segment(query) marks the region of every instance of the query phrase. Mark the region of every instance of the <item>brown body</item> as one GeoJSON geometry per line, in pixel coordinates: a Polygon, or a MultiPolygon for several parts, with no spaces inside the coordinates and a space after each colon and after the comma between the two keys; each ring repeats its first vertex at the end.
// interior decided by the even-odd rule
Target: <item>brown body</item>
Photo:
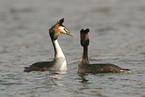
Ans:
{"type": "Polygon", "coordinates": [[[24,72],[37,71],[45,71],[51,69],[49,68],[53,66],[53,62],[51,61],[52,62],[48,61],[50,62],[45,61],[47,62],[38,62],[33,64],[29,67],[25,67],[25,68],[24,72]]]}
{"type": "Polygon", "coordinates": [[[81,73],[120,73],[124,72],[122,73],[126,73],[130,70],[128,69],[123,69],[120,67],[116,65],[108,63],[102,63],[90,64],[88,58],[88,51],[89,39],[88,35],[89,29],[83,30],[83,28],[80,32],[80,34],[81,42],[80,40],[82,47],[83,45],[83,54],[81,59],[78,64],[78,72],[81,73]]]}
{"type": "Polygon", "coordinates": [[[104,63],[90,64],[85,64],[85,65],[81,63],[79,64],[80,66],[78,68],[78,72],[81,73],[128,73],[128,69],[123,69],[118,66],[117,66],[113,64],[108,63],[104,63]],[[81,66],[82,65],[84,66],[81,66]]]}

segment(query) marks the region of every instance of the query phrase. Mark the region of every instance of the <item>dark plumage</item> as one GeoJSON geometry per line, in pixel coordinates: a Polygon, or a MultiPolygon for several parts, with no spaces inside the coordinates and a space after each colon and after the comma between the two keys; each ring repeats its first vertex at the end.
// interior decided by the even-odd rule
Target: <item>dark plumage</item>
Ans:
{"type": "Polygon", "coordinates": [[[88,58],[88,51],[89,39],[88,35],[89,29],[84,30],[83,28],[80,32],[80,42],[82,47],[83,45],[83,54],[81,59],[78,64],[78,72],[81,73],[119,73],[123,72],[126,73],[130,70],[128,69],[123,69],[120,67],[116,65],[108,63],[102,63],[90,64],[88,58]]]}
{"type": "Polygon", "coordinates": [[[31,65],[29,66],[31,67],[25,67],[25,68],[24,72],[37,71],[44,71],[49,70],[47,69],[53,66],[53,61],[46,61],[44,62],[38,62],[31,65]]]}

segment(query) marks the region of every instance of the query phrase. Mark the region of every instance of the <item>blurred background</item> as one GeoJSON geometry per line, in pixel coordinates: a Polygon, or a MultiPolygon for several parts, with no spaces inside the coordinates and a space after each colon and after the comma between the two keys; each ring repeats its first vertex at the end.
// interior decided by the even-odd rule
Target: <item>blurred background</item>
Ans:
{"type": "Polygon", "coordinates": [[[14,97],[18,96],[21,97],[25,96],[32,97],[64,97],[107,97],[121,97],[123,96],[128,97],[144,97],[145,95],[144,91],[145,87],[145,66],[145,19],[145,0],[1,0],[0,3],[0,96],[7,97],[14,97]],[[68,66],[68,71],[64,74],[58,74],[54,75],[49,72],[39,72],[23,73],[24,68],[35,62],[41,61],[52,60],[54,55],[53,47],[48,33],[49,28],[62,18],[65,18],[64,24],[69,30],[77,36],[74,38],[64,35],[60,35],[58,40],[62,48],[67,60],[68,66]],[[105,74],[89,75],[86,77],[89,81],[83,84],[81,79],[77,73],[77,64],[81,57],[82,53],[82,48],[80,45],[80,37],[79,33],[82,28],[89,28],[90,30],[89,36],[90,40],[89,51],[89,59],[91,63],[104,62],[117,64],[119,67],[131,69],[131,73],[127,74],[105,74]]]}

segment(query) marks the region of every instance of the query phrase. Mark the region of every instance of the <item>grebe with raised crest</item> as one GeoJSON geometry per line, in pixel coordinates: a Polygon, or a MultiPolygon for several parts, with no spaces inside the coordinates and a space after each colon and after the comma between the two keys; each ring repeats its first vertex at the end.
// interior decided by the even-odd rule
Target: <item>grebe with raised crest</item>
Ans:
{"type": "Polygon", "coordinates": [[[54,54],[54,59],[51,61],[47,61],[37,62],[29,66],[30,67],[25,67],[25,68],[24,72],[37,71],[42,71],[53,70],[57,70],[66,71],[67,69],[67,65],[65,57],[62,50],[61,49],[61,48],[57,40],[58,37],[60,33],[68,35],[74,37],[74,35],[68,31],[66,27],[65,26],[64,27],[62,23],[64,22],[64,18],[63,18],[60,20],[54,25],[49,29],[49,34],[54,48],[55,56],[54,54]]]}
{"type": "Polygon", "coordinates": [[[79,62],[78,65],[77,69],[78,73],[128,73],[129,69],[123,69],[120,67],[116,65],[108,63],[102,63],[90,64],[88,58],[88,51],[89,39],[88,34],[89,30],[88,27],[85,31],[83,28],[80,32],[80,42],[82,47],[83,45],[83,53],[82,57],[79,62]]]}

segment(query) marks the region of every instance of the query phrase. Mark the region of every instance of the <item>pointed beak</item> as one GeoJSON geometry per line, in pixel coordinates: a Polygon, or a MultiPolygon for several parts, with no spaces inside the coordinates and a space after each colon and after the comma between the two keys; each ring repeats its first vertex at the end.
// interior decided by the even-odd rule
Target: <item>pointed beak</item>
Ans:
{"type": "Polygon", "coordinates": [[[60,26],[59,29],[60,29],[60,33],[68,35],[72,37],[75,37],[75,35],[70,32],[69,32],[67,28],[63,26],[60,26]]]}
{"type": "Polygon", "coordinates": [[[70,32],[66,32],[66,34],[72,37],[76,37],[75,36],[74,34],[70,32]]]}

